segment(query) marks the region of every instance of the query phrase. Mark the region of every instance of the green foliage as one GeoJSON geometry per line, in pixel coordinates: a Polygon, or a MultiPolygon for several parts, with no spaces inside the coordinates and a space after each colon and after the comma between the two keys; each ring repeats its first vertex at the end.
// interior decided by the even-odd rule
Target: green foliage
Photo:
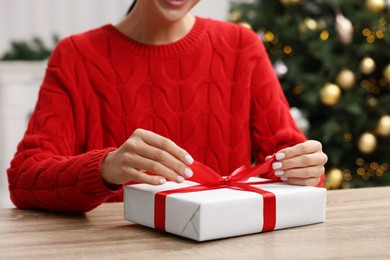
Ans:
{"type": "Polygon", "coordinates": [[[390,185],[390,173],[388,167],[390,160],[390,136],[378,136],[375,131],[379,120],[383,115],[390,114],[390,81],[383,78],[383,69],[390,64],[390,7],[388,6],[381,12],[370,11],[363,0],[303,0],[298,4],[286,5],[278,1],[257,0],[252,3],[240,3],[233,5],[231,14],[235,13],[234,22],[248,22],[263,40],[273,62],[282,61],[288,68],[288,73],[280,78],[284,90],[291,106],[295,106],[306,112],[311,125],[307,138],[320,140],[329,158],[326,169],[338,168],[344,171],[343,187],[356,187],[390,185]],[[327,82],[336,83],[337,76],[344,68],[354,72],[356,82],[354,88],[341,88],[341,97],[335,105],[322,104],[320,91],[327,82]],[[340,41],[340,29],[335,26],[337,13],[343,15],[353,24],[353,41],[349,45],[340,41]],[[360,151],[358,144],[360,136],[366,132],[376,134],[378,145],[373,153],[365,154],[360,151]],[[362,73],[359,65],[362,59],[368,56],[375,60],[376,68],[373,73],[362,73]],[[372,32],[371,41],[362,32],[366,27],[372,32]],[[286,52],[286,46],[292,47],[292,53],[286,52]],[[314,27],[309,28],[312,21],[316,22],[314,27]],[[327,33],[329,37],[321,37],[327,33]]]}
{"type": "MultiPolygon", "coordinates": [[[[51,53],[52,49],[46,46],[42,40],[36,36],[32,40],[28,41],[11,41],[11,48],[7,51],[4,54],[0,59],[1,60],[43,60],[49,57],[51,53]]],[[[59,40],[59,36],[53,36],[53,40],[54,46],[59,40]]]]}

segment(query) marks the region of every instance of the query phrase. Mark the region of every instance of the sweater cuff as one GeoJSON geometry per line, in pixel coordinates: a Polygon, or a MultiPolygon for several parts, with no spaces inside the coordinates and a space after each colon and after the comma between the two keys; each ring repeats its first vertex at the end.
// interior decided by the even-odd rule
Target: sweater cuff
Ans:
{"type": "Polygon", "coordinates": [[[107,148],[100,150],[94,150],[89,152],[89,160],[86,164],[84,169],[79,175],[79,188],[85,193],[93,194],[99,197],[110,197],[119,193],[122,189],[123,185],[116,185],[108,187],[105,184],[101,176],[100,170],[101,164],[103,160],[109,152],[118,149],[113,147],[109,147],[111,148],[107,148]]]}

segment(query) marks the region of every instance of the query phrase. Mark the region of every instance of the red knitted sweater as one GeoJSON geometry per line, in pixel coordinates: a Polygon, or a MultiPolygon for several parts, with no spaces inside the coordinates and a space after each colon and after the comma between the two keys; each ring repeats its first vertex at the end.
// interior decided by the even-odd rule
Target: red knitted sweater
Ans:
{"type": "Polygon", "coordinates": [[[100,176],[100,165],[107,153],[118,147],[138,128],[148,129],[171,139],[186,150],[197,160],[204,163],[222,175],[227,175],[241,165],[250,164],[252,153],[258,162],[282,148],[304,141],[305,137],[298,129],[290,116],[289,107],[262,43],[255,33],[240,26],[198,17],[194,26],[187,36],[174,43],[154,46],[137,43],[121,34],[115,27],[109,25],[63,39],[55,49],[48,63],[46,74],[39,93],[39,98],[25,134],[8,171],[9,187],[13,203],[19,208],[38,208],[58,211],[81,212],[88,211],[107,201],[123,201],[122,189],[112,190],[106,187],[100,176]]]}

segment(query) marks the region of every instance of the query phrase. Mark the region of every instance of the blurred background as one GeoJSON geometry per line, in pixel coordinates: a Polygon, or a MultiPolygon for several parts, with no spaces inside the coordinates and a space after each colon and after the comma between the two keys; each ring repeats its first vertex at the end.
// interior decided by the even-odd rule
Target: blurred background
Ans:
{"type": "MultiPolygon", "coordinates": [[[[390,0],[277,0],[273,1],[257,0],[203,0],[192,12],[197,15],[240,24],[255,31],[266,47],[287,97],[292,107],[291,112],[298,125],[308,137],[322,142],[329,159],[326,168],[326,188],[333,189],[390,185],[390,0]]],[[[0,207],[10,207],[6,175],[6,170],[27,125],[27,119],[35,104],[39,87],[43,77],[47,58],[56,42],[63,37],[109,23],[117,23],[124,15],[133,0],[33,0],[0,0],[0,144],[0,207]]]]}
{"type": "Polygon", "coordinates": [[[262,1],[258,0],[250,3],[233,3],[229,16],[230,20],[253,29],[264,42],[289,102],[293,108],[292,113],[298,116],[298,123],[305,132],[308,138],[320,140],[329,159],[326,168],[327,172],[325,186],[330,189],[364,187],[390,185],[389,163],[390,159],[390,0],[292,0],[262,1]]]}

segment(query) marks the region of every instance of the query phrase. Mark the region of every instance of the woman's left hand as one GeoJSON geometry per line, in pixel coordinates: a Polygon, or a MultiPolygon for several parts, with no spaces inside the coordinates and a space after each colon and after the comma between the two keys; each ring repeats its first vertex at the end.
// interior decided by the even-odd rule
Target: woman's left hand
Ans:
{"type": "MultiPolygon", "coordinates": [[[[280,179],[288,184],[308,186],[315,186],[319,184],[321,176],[324,174],[325,170],[324,166],[328,159],[327,155],[322,150],[322,146],[320,142],[312,140],[309,140],[291,147],[285,148],[275,154],[275,161],[272,165],[272,167],[275,171],[275,175],[282,178],[280,179]]],[[[269,155],[266,159],[267,161],[270,157],[269,155]]]]}

